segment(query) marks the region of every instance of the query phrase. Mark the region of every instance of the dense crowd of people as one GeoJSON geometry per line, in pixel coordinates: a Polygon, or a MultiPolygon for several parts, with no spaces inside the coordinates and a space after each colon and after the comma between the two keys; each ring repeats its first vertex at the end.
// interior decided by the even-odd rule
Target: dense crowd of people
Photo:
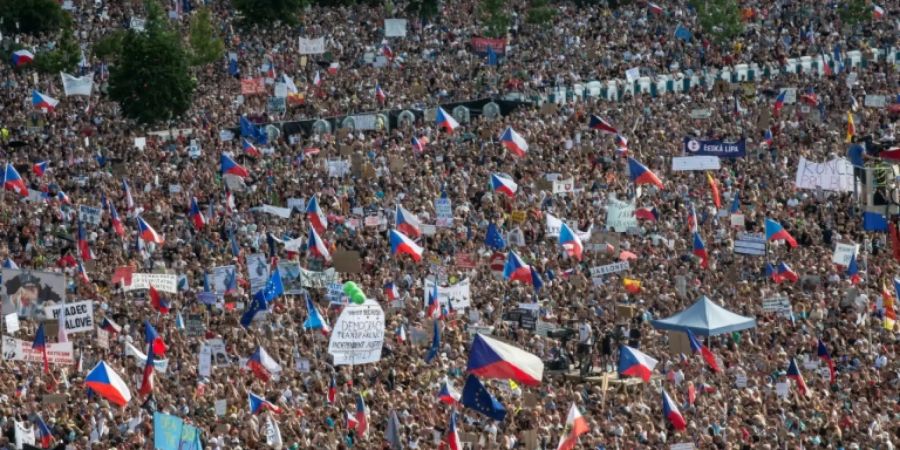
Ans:
{"type": "MultiPolygon", "coordinates": [[[[633,2],[622,6],[555,4],[551,25],[526,24],[526,1],[507,1],[512,18],[506,54],[493,66],[469,42],[482,32],[477,2],[444,3],[433,20],[409,20],[407,36],[385,40],[382,21],[391,17],[384,6],[310,7],[298,26],[241,27],[229,2],[206,2],[241,73],[234,77],[225,61],[195,70],[198,87],[190,111],[157,134],[124,118],[106,95],[108,63],[91,54],[91,44],[143,14],[139,2],[74,2],[74,23],[97,87],[91,97],[64,97],[57,77],[39,77],[30,68],[1,67],[5,100],[0,115],[5,156],[32,190],[49,194],[37,200],[6,190],[0,208],[0,257],[25,270],[66,273],[66,301],[92,300],[97,328],[105,318],[122,327],[102,349],[95,331],[69,334],[77,363],[71,366],[14,360],[0,360],[0,448],[15,448],[15,425],[42,417],[57,448],[153,448],[153,411],[177,416],[200,430],[203,449],[265,448],[267,421],[277,421],[285,448],[444,448],[451,409],[459,410],[458,433],[474,448],[555,448],[564,435],[569,405],[576,404],[590,426],[575,448],[663,448],[683,442],[699,448],[775,448],[894,449],[899,397],[896,330],[889,330],[897,262],[890,233],[865,231],[861,221],[868,199],[858,193],[799,189],[794,178],[801,158],[821,162],[847,156],[848,147],[866,141],[865,164],[878,162],[871,149],[894,145],[898,80],[894,58],[873,60],[871,50],[897,47],[897,3],[884,1],[879,16],[852,26],[843,22],[838,1],[749,0],[741,2],[744,33],[724,46],[705,35],[687,1],[633,2]],[[255,144],[263,155],[247,155],[241,135],[230,137],[243,115],[259,125],[390,109],[427,109],[446,103],[519,94],[528,100],[576,83],[625,78],[625,71],[638,66],[644,76],[703,73],[735,64],[779,65],[802,56],[834,55],[835,49],[861,51],[869,63],[855,67],[835,61],[830,73],[774,73],[747,86],[716,82],[684,92],[626,96],[621,102],[573,97],[554,107],[526,102],[496,120],[475,114],[452,133],[423,118],[410,127],[286,136],[255,144]],[[339,274],[339,282],[354,281],[386,311],[386,337],[380,362],[333,366],[326,334],[305,328],[308,296],[331,325],[344,309],[321,286],[274,298],[263,317],[244,328],[240,319],[253,303],[249,254],[322,272],[334,264],[307,245],[311,226],[305,202],[315,196],[329,223],[319,236],[331,252],[358,251],[362,270],[339,274]],[[437,396],[445,380],[461,391],[475,329],[534,354],[548,363],[540,386],[483,380],[509,413],[500,422],[437,396]],[[676,351],[671,336],[648,323],[684,310],[702,296],[756,322],[756,328],[702,339],[724,367],[713,373],[701,358],[676,351]],[[435,227],[416,240],[425,250],[420,263],[390,250],[397,204],[428,225],[436,223],[435,200],[443,195],[452,202],[452,225],[435,227]],[[686,136],[710,140],[746,140],[746,157],[721,159],[721,169],[706,171],[671,171],[686,136]],[[267,95],[241,97],[241,78],[257,76],[262,64],[292,78],[305,99],[277,115],[266,110],[267,95]],[[114,277],[124,265],[134,273],[178,274],[178,294],[162,293],[171,310],[162,315],[147,290],[125,291],[114,277]],[[85,388],[85,374],[101,360],[122,376],[134,397],[123,408],[85,388]],[[428,317],[426,277],[448,284],[470,280],[471,305],[428,317]],[[763,233],[766,218],[779,222],[798,242],[796,248],[770,241],[765,257],[737,254],[734,246],[741,233],[763,233]],[[145,365],[126,346],[145,350],[146,319],[169,346],[150,395],[140,394],[145,365]],[[627,345],[660,360],[650,382],[624,382],[616,374],[619,345],[627,345]],[[653,213],[622,234],[607,229],[607,208],[621,200],[653,213]],[[548,214],[585,233],[582,259],[568,255],[546,227],[548,214]],[[576,332],[569,340],[538,332],[506,319],[523,304],[537,303],[541,323],[576,332]],[[505,279],[498,267],[512,249],[542,278],[543,288],[505,279]],[[213,267],[237,266],[237,286],[211,303],[202,300],[213,267]],[[279,376],[266,382],[242,363],[261,346],[283,367],[279,376]],[[297,52],[297,37],[324,37],[337,71],[297,52]],[[837,243],[858,243],[859,283],[831,261],[837,243]],[[227,357],[207,378],[198,373],[204,341],[224,340],[227,357]],[[330,176],[327,161],[351,156],[372,167],[374,173],[330,176]],[[688,425],[676,431],[661,410],[660,386],[673,397],[688,425]],[[631,182],[628,156],[660,176],[663,189],[631,182]],[[219,160],[225,152],[250,173],[228,190],[219,160]],[[510,126],[529,144],[521,158],[499,143],[499,136],[510,126]],[[33,88],[62,99],[54,111],[43,111],[24,100],[33,88]],[[766,262],[788,264],[799,280],[776,283],[765,271],[766,262]],[[491,174],[506,173],[519,187],[512,198],[490,188],[491,174]],[[357,398],[364,399],[369,429],[365,435],[346,423],[357,411],[357,398]],[[250,392],[268,399],[280,413],[255,414],[247,406],[250,392]],[[78,205],[103,206],[99,225],[78,221],[78,205]],[[792,314],[763,312],[764,298],[789,298],[792,314]],[[592,114],[612,124],[628,142],[588,127],[592,114]],[[627,271],[592,277],[590,268],[629,259],[627,271]],[[287,219],[257,208],[305,200],[287,219]],[[438,356],[426,363],[435,319],[443,322],[438,356]],[[808,392],[786,376],[790,360],[800,361],[808,392]],[[366,63],[366,54],[382,55],[386,41],[393,55],[387,68],[366,63]],[[160,244],[143,241],[138,215],[165,239],[160,244]],[[490,224],[502,230],[506,248],[493,248],[485,238],[490,224]],[[202,316],[203,334],[189,336],[181,318],[202,316]],[[552,194],[553,178],[574,180],[574,191],[552,194]],[[693,229],[704,239],[709,262],[696,257],[693,229]],[[797,88],[797,102],[776,107],[785,88],[797,88]],[[206,219],[202,228],[193,223],[192,198],[206,219]],[[837,367],[833,380],[828,373],[820,344],[837,367]],[[869,106],[866,96],[886,97],[888,106],[869,106]],[[687,41],[673,35],[679,25],[692,31],[687,41]],[[42,160],[50,163],[41,177],[31,167],[42,160]],[[113,208],[124,223],[124,234],[116,233],[113,208]],[[623,278],[639,280],[639,289],[625,288],[623,278]],[[398,416],[398,429],[387,431],[392,412],[398,416]],[[425,143],[421,152],[409,145],[414,136],[425,143]],[[397,298],[385,294],[385,285],[396,286],[397,298]],[[856,130],[848,138],[848,111],[856,130]],[[84,258],[84,240],[94,258],[84,258]]],[[[41,322],[23,315],[18,332],[3,331],[30,346],[41,322]]],[[[14,38],[39,50],[51,44],[23,34],[14,38]]],[[[180,14],[187,17],[205,2],[190,0],[180,14]]],[[[400,18],[405,4],[392,5],[400,18]]]]}

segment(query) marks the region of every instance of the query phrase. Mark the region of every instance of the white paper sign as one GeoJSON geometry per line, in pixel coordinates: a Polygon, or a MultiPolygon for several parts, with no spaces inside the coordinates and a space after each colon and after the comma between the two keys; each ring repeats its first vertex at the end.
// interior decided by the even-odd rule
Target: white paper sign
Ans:
{"type": "Polygon", "coordinates": [[[123,287],[126,292],[135,290],[148,289],[152,285],[155,289],[159,291],[173,294],[177,293],[177,275],[173,274],[139,273],[134,273],[131,280],[131,284],[123,287]]]}
{"type": "Polygon", "coordinates": [[[789,394],[789,390],[788,383],[784,382],[781,382],[776,384],[776,394],[781,397],[783,398],[787,398],[789,394]]]}
{"type": "Polygon", "coordinates": [[[97,329],[97,338],[98,346],[103,349],[109,349],[109,334],[110,334],[107,330],[101,329],[97,329]]]}
{"type": "Polygon", "coordinates": [[[842,158],[836,158],[830,161],[819,163],[813,162],[801,157],[797,170],[795,183],[798,188],[815,190],[819,189],[827,191],[846,192],[852,192],[854,188],[853,167],[849,160],[842,158]]]}
{"type": "Polygon", "coordinates": [[[568,193],[575,192],[575,186],[574,177],[570,177],[570,178],[563,180],[552,181],[552,190],[553,194],[568,193]]]}
{"type": "Polygon", "coordinates": [[[143,150],[146,146],[147,142],[147,138],[145,137],[137,137],[135,138],[134,139],[134,146],[140,150],[143,150]]]}
{"type": "Polygon", "coordinates": [[[626,78],[628,82],[633,82],[639,78],[640,78],[640,68],[638,67],[634,67],[629,69],[625,71],[626,78]]]}
{"type": "Polygon", "coordinates": [[[385,37],[406,37],[407,33],[407,19],[392,18],[390,19],[385,19],[385,37]]]}
{"type": "Polygon", "coordinates": [[[748,378],[746,374],[737,374],[736,377],[736,387],[741,388],[746,388],[748,385],[748,378]]]}
{"type": "Polygon", "coordinates": [[[694,450],[695,448],[694,444],[689,442],[685,443],[682,443],[674,444],[670,446],[670,450],[694,450]]]}
{"type": "MultiPolygon", "coordinates": [[[[454,309],[460,309],[469,307],[471,303],[470,280],[467,278],[453,285],[446,287],[438,285],[438,296],[441,305],[449,307],[451,301],[454,309]]],[[[427,308],[428,302],[428,297],[433,292],[434,282],[434,278],[426,278],[424,285],[423,305],[427,308]]]]}
{"type": "Polygon", "coordinates": [[[93,207],[86,205],[79,205],[78,210],[78,217],[81,221],[95,225],[99,225],[101,221],[102,209],[98,207],[93,207]]]}
{"type": "Polygon", "coordinates": [[[299,52],[301,55],[320,54],[325,53],[325,42],[324,37],[321,37],[313,39],[309,39],[301,37],[299,39],[299,52]]]}
{"type": "Polygon", "coordinates": [[[606,225],[608,229],[619,233],[627,231],[629,228],[638,226],[638,222],[634,214],[636,208],[633,203],[627,203],[614,199],[609,199],[609,203],[607,207],[606,225]]]}
{"type": "Polygon", "coordinates": [[[227,399],[219,399],[214,402],[214,408],[216,416],[220,417],[224,417],[226,413],[227,407],[227,399]]]}
{"type": "Polygon", "coordinates": [[[303,373],[308,373],[311,371],[311,367],[310,360],[305,358],[299,358],[296,362],[296,371],[303,373]]]}
{"type": "Polygon", "coordinates": [[[715,156],[686,156],[682,157],[672,157],[672,171],[694,171],[719,170],[721,166],[719,157],[715,156]]]}
{"type": "MultiPolygon", "coordinates": [[[[35,363],[43,363],[43,356],[41,352],[32,348],[32,342],[27,342],[8,336],[3,336],[2,349],[3,359],[9,361],[23,361],[35,363]]],[[[74,358],[73,343],[71,341],[63,343],[47,343],[47,359],[50,364],[70,365],[74,364],[74,358]]]]}
{"type": "Polygon", "coordinates": [[[26,444],[31,446],[35,446],[36,440],[33,425],[26,422],[20,422],[16,421],[14,427],[15,428],[14,435],[15,444],[17,449],[23,449],[26,444]]]}
{"type": "Polygon", "coordinates": [[[348,174],[351,168],[351,164],[349,160],[327,160],[326,163],[329,177],[342,177],[348,174]]]}
{"type": "Polygon", "coordinates": [[[361,305],[351,303],[346,306],[334,326],[329,341],[328,353],[332,355],[334,360],[334,365],[354,365],[372,363],[380,360],[384,342],[385,326],[385,316],[381,307],[377,302],[367,299],[365,303],[361,305]]]}
{"type": "Polygon", "coordinates": [[[20,328],[20,323],[18,318],[18,314],[14,312],[5,316],[6,332],[10,334],[17,332],[20,328]]]}
{"type": "Polygon", "coordinates": [[[448,227],[452,226],[453,220],[452,201],[448,198],[444,198],[440,197],[434,200],[434,204],[436,212],[436,221],[435,225],[438,227],[448,227]]]}
{"type": "Polygon", "coordinates": [[[198,372],[199,377],[211,377],[212,359],[212,352],[209,346],[203,344],[199,355],[198,372]]]}
{"type": "MultiPolygon", "coordinates": [[[[80,302],[65,303],[65,322],[66,332],[69,334],[93,330],[94,326],[93,311],[93,301],[80,301],[80,302]]],[[[45,306],[45,311],[46,317],[57,320],[63,305],[45,306]]]]}
{"type": "Polygon", "coordinates": [[[833,253],[832,262],[835,264],[840,265],[845,267],[849,266],[852,257],[858,254],[859,244],[847,243],[836,243],[836,245],[833,253]]]}
{"type": "Polygon", "coordinates": [[[590,273],[592,278],[600,278],[604,275],[621,272],[630,269],[630,265],[628,261],[623,261],[614,263],[601,266],[595,266],[590,268],[590,273]]]}

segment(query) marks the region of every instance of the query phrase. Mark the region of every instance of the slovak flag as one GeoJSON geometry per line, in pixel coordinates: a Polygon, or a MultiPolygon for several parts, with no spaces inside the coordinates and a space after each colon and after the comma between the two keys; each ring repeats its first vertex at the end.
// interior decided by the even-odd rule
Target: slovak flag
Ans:
{"type": "Polygon", "coordinates": [[[451,133],[457,128],[459,127],[459,123],[452,116],[446,112],[443,108],[439,107],[436,116],[436,124],[438,128],[443,128],[446,132],[451,133]]]}
{"type": "Polygon", "coordinates": [[[692,353],[700,353],[703,358],[711,370],[716,373],[721,371],[714,355],[709,348],[702,344],[696,337],[690,329],[687,329],[688,336],[692,353]]]}
{"type": "Polygon", "coordinates": [[[164,357],[167,350],[166,344],[156,330],[148,320],[145,320],[144,324],[145,332],[145,343],[149,345],[149,349],[155,354],[164,357]]]}
{"type": "Polygon", "coordinates": [[[775,272],[772,276],[774,282],[778,284],[785,280],[790,281],[795,283],[800,279],[797,273],[793,271],[791,267],[785,262],[780,262],[775,272]]]}
{"type": "Polygon", "coordinates": [[[24,181],[12,164],[7,163],[4,178],[4,189],[6,190],[15,192],[24,197],[29,195],[29,191],[24,181]]]}
{"type": "Polygon", "coordinates": [[[265,399],[265,398],[258,396],[251,392],[249,392],[249,406],[251,414],[255,415],[265,411],[270,411],[274,413],[281,413],[282,409],[270,402],[265,399]]]}
{"type": "Polygon", "coordinates": [[[335,377],[332,375],[328,389],[326,401],[330,404],[334,404],[336,401],[337,389],[335,377]]]}
{"type": "Polygon", "coordinates": [[[245,138],[242,138],[242,149],[244,153],[250,156],[257,157],[261,157],[262,155],[255,145],[245,138]]]}
{"type": "Polygon", "coordinates": [[[466,371],[483,379],[492,379],[511,380],[529,386],[537,386],[541,384],[544,368],[544,362],[537,356],[519,348],[484,335],[479,333],[475,335],[470,350],[466,371]]]}
{"type": "Polygon", "coordinates": [[[401,232],[414,239],[418,238],[422,233],[422,227],[420,222],[416,215],[406,210],[399,204],[396,206],[395,221],[395,227],[401,232]]]}
{"type": "Polygon", "coordinates": [[[399,292],[396,286],[392,281],[384,285],[384,295],[389,301],[393,301],[399,298],[399,292]]]}
{"type": "Polygon", "coordinates": [[[414,241],[394,228],[390,232],[391,255],[405,254],[409,255],[415,262],[419,262],[421,260],[424,250],[425,249],[414,242],[414,241]]]}
{"type": "Polygon", "coordinates": [[[24,49],[20,49],[13,52],[11,57],[12,63],[14,67],[19,67],[26,64],[33,62],[35,55],[29,51],[24,49]]]}
{"type": "Polygon", "coordinates": [[[439,401],[446,404],[451,405],[458,403],[460,399],[460,393],[454,388],[449,379],[445,378],[441,385],[440,389],[438,393],[437,397],[439,401]]]}
{"type": "Polygon", "coordinates": [[[37,108],[45,109],[52,112],[59,103],[59,100],[56,99],[45,94],[43,94],[36,90],[32,90],[32,105],[37,108]]]}
{"type": "Polygon", "coordinates": [[[125,235],[125,232],[123,224],[112,202],[109,203],[110,209],[110,218],[111,224],[115,233],[121,237],[125,235]]]}
{"type": "Polygon", "coordinates": [[[857,255],[853,254],[847,268],[846,273],[850,280],[852,284],[856,285],[860,282],[861,278],[860,279],[859,269],[856,256],[857,255]]]}
{"type": "Polygon", "coordinates": [[[577,406],[573,403],[569,410],[566,422],[565,429],[558,445],[557,450],[571,450],[577,445],[579,436],[588,433],[590,430],[587,420],[582,415],[577,406]]]}
{"type": "Polygon", "coordinates": [[[150,298],[151,305],[154,309],[163,314],[168,314],[170,310],[170,305],[168,301],[162,297],[152,284],[149,286],[149,290],[148,294],[150,298]]]}
{"type": "Polygon", "coordinates": [[[48,167],[49,163],[49,161],[42,161],[34,164],[32,168],[33,173],[38,177],[42,177],[46,171],[48,167]]]}
{"type": "Polygon", "coordinates": [[[605,120],[595,115],[590,115],[589,128],[603,132],[609,134],[618,135],[619,131],[608,122],[605,120]]]}
{"type": "Polygon", "coordinates": [[[92,392],[106,399],[110,402],[119,406],[125,406],[131,399],[131,393],[127,386],[120,376],[111,369],[104,361],[100,361],[89,373],[86,377],[84,383],[92,392]]]}
{"type": "Polygon", "coordinates": [[[780,223],[766,217],[765,222],[765,232],[767,241],[785,240],[791,248],[797,247],[797,242],[780,223]]]}
{"type": "Polygon", "coordinates": [[[457,425],[457,411],[451,411],[450,416],[450,421],[448,429],[444,440],[449,448],[449,450],[462,450],[463,448],[459,435],[457,425]]]}
{"type": "Polygon", "coordinates": [[[664,188],[662,181],[657,177],[658,176],[645,166],[633,158],[628,157],[627,162],[628,162],[629,174],[630,180],[636,185],[650,184],[654,185],[660,189],[664,188]]]}
{"type": "Polygon", "coordinates": [[[512,153],[519,157],[525,157],[528,150],[528,144],[523,137],[510,127],[507,127],[500,138],[501,144],[512,153]]]}
{"type": "Polygon", "coordinates": [[[310,255],[321,257],[327,261],[331,260],[330,252],[326,243],[319,235],[316,231],[314,227],[310,227],[309,230],[308,250],[310,255]]]}
{"type": "Polygon", "coordinates": [[[328,225],[327,218],[325,214],[320,207],[317,199],[317,195],[313,195],[308,202],[306,209],[306,215],[311,225],[317,232],[322,233],[326,230],[328,225]]]}
{"type": "Polygon", "coordinates": [[[567,224],[563,223],[560,230],[559,238],[559,242],[569,256],[574,258],[580,262],[582,259],[584,246],[578,236],[567,224]]]}
{"type": "Polygon", "coordinates": [[[164,238],[159,235],[144,219],[139,216],[135,219],[137,219],[139,231],[140,236],[143,241],[148,242],[152,242],[158,244],[164,244],[164,238]]]}
{"type": "Polygon", "coordinates": [[[491,185],[493,191],[502,193],[513,199],[517,191],[518,187],[516,182],[509,178],[496,174],[491,174],[491,185]]]}
{"type": "Polygon", "coordinates": [[[693,232],[693,254],[701,259],[701,267],[705,269],[709,268],[709,254],[705,247],[705,245],[698,231],[693,232]]]}
{"type": "Polygon", "coordinates": [[[799,370],[799,369],[794,358],[791,358],[789,366],[787,373],[787,377],[794,380],[801,395],[806,396],[808,391],[807,386],[803,377],[799,370]]]}
{"type": "Polygon", "coordinates": [[[36,416],[34,420],[34,424],[36,425],[35,432],[36,437],[42,448],[49,448],[52,446],[54,438],[52,431],[40,416],[36,416]]]}
{"type": "Polygon", "coordinates": [[[229,174],[244,178],[251,176],[247,170],[247,169],[235,162],[231,157],[222,152],[220,160],[220,170],[222,174],[229,174]]]}
{"type": "Polygon", "coordinates": [[[653,370],[659,361],[638,350],[625,345],[621,345],[619,354],[618,369],[619,375],[632,376],[642,378],[645,382],[649,382],[653,370]]]}
{"type": "Polygon", "coordinates": [[[190,216],[195,229],[198,231],[202,230],[202,229],[206,223],[206,219],[199,208],[197,202],[196,197],[192,197],[190,205],[190,216]]]}
{"type": "Polygon", "coordinates": [[[376,84],[375,89],[375,95],[376,101],[380,103],[384,103],[386,100],[386,96],[380,85],[381,84],[376,84]]]}
{"type": "Polygon", "coordinates": [[[260,379],[264,382],[267,382],[275,374],[281,372],[282,368],[266,351],[262,346],[258,346],[256,350],[251,356],[247,364],[251,371],[260,379]]]}
{"type": "Polygon", "coordinates": [[[777,116],[784,107],[787,91],[783,89],[776,98],[773,108],[773,113],[777,116]]]}
{"type": "Polygon", "coordinates": [[[663,414],[665,419],[671,424],[676,431],[681,431],[686,429],[687,424],[685,419],[678,409],[676,404],[664,389],[662,389],[663,414]]]}

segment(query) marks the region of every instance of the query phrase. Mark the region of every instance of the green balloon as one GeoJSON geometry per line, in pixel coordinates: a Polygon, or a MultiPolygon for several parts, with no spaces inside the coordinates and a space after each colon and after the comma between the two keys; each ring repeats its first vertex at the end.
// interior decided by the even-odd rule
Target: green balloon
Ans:
{"type": "Polygon", "coordinates": [[[344,283],[343,288],[343,292],[349,296],[351,295],[351,293],[359,289],[355,282],[351,281],[349,281],[344,283]]]}
{"type": "Polygon", "coordinates": [[[364,294],[360,293],[358,294],[360,295],[355,295],[350,299],[356,304],[362,304],[364,303],[366,299],[364,294]]]}

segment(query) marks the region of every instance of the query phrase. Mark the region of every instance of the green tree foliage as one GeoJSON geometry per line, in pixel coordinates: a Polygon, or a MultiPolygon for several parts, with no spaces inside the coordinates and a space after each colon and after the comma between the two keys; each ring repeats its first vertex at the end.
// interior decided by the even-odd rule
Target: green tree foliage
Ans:
{"type": "Polygon", "coordinates": [[[0,15],[3,30],[9,33],[21,32],[32,34],[50,33],[58,31],[67,23],[68,17],[61,7],[59,2],[55,0],[0,0],[0,15]]]}
{"type": "Polygon", "coordinates": [[[232,0],[233,5],[242,15],[244,21],[253,24],[262,24],[271,23],[279,20],[285,23],[292,24],[297,24],[299,13],[307,4],[307,0],[232,0]]]}
{"type": "Polygon", "coordinates": [[[544,26],[549,25],[555,16],[555,11],[549,4],[547,0],[531,0],[526,15],[526,22],[530,24],[544,26]]]}
{"type": "Polygon", "coordinates": [[[852,27],[872,18],[872,7],[868,5],[866,0],[845,0],[839,7],[839,15],[844,23],[852,27]]]}
{"type": "Polygon", "coordinates": [[[224,54],[225,48],[224,43],[215,30],[209,10],[203,7],[192,16],[190,25],[189,38],[191,52],[190,56],[191,66],[203,66],[222,59],[224,54]]]}
{"type": "Polygon", "coordinates": [[[76,40],[71,27],[67,25],[62,32],[56,46],[51,50],[38,52],[35,56],[34,64],[36,69],[44,73],[54,74],[61,71],[72,72],[77,66],[81,59],[81,49],[77,40],[76,40]]]}
{"type": "Polygon", "coordinates": [[[480,14],[481,22],[485,29],[487,37],[499,38],[505,36],[509,27],[510,21],[510,17],[506,10],[505,0],[485,0],[481,2],[480,14]]]}
{"type": "Polygon", "coordinates": [[[120,55],[125,37],[127,33],[125,30],[117,29],[105,35],[93,45],[92,50],[94,56],[107,61],[116,61],[120,55]]]}
{"type": "Polygon", "coordinates": [[[118,63],[111,69],[109,95],[118,102],[125,116],[146,124],[151,124],[172,119],[186,112],[192,104],[192,95],[197,83],[189,75],[189,57],[182,47],[182,38],[168,27],[168,22],[163,16],[159,6],[151,0],[147,2],[148,16],[144,32],[128,31],[124,39],[118,63]]]}
{"type": "Polygon", "coordinates": [[[721,45],[725,44],[742,34],[743,30],[743,25],[740,8],[736,0],[692,0],[691,3],[697,11],[699,22],[705,33],[711,37],[713,41],[721,45]]]}

